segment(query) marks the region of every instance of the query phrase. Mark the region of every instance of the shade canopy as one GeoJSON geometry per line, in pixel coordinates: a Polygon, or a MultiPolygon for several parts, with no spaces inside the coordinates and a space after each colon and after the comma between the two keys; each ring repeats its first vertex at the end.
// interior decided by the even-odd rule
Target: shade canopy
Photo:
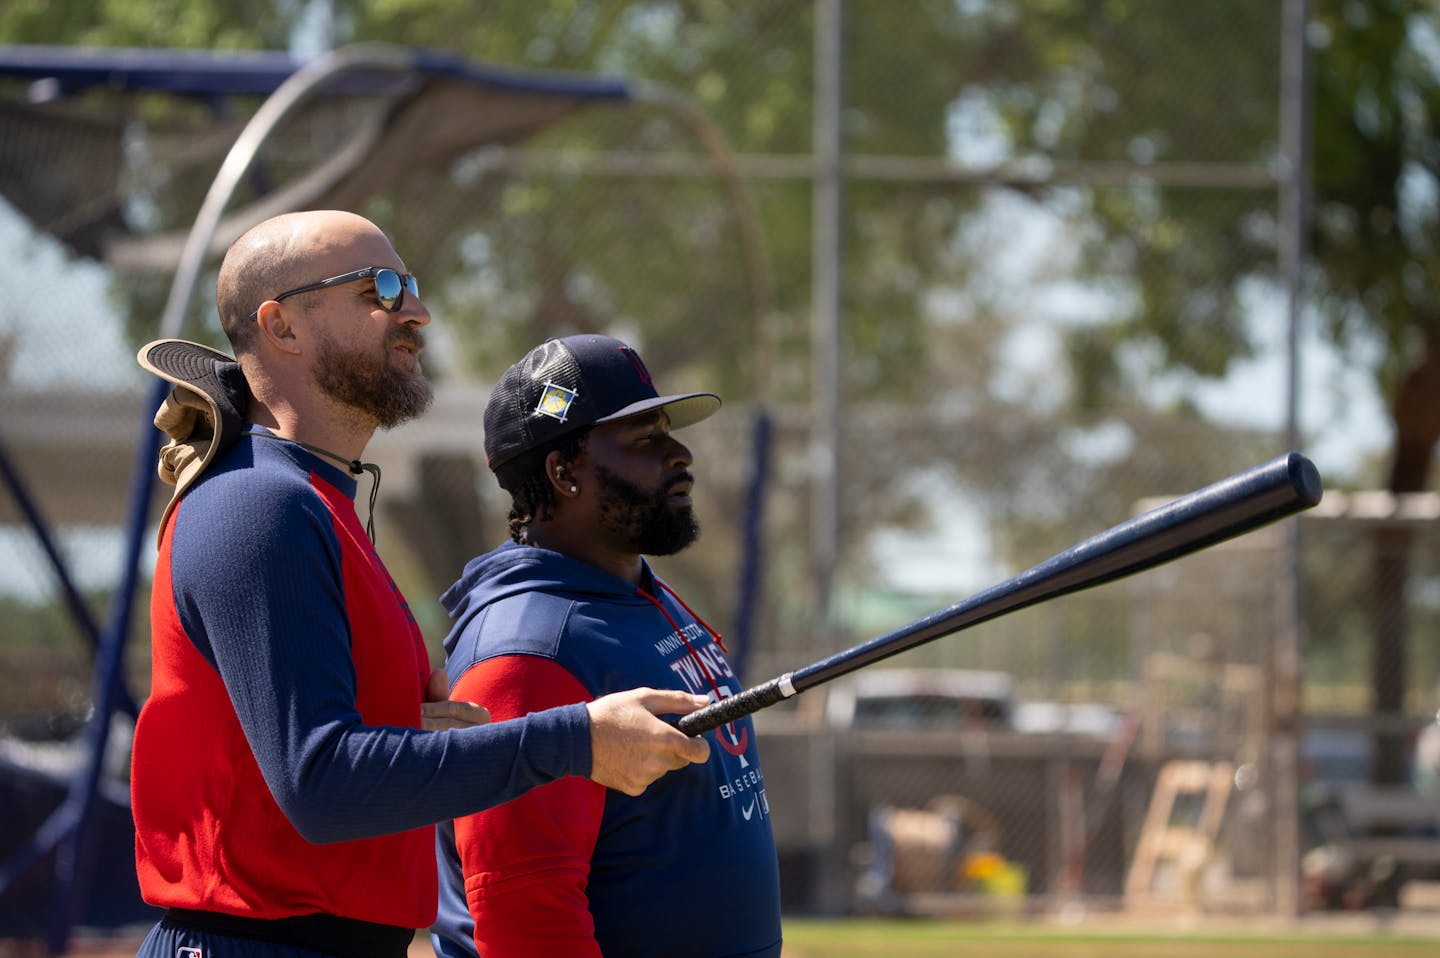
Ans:
{"type": "MultiPolygon", "coordinates": [[[[210,182],[253,110],[303,64],[285,52],[0,46],[0,194],[38,229],[56,237],[75,253],[123,270],[172,271],[180,253],[195,207],[166,203],[167,190],[194,197],[210,182]],[[142,110],[143,99],[159,93],[178,98],[166,111],[142,110]]],[[[620,78],[497,69],[440,52],[396,49],[408,69],[351,70],[324,85],[263,156],[211,241],[212,252],[219,253],[246,229],[275,213],[302,208],[352,208],[423,169],[436,170],[481,147],[516,144],[587,104],[631,100],[632,84],[620,78]]]]}

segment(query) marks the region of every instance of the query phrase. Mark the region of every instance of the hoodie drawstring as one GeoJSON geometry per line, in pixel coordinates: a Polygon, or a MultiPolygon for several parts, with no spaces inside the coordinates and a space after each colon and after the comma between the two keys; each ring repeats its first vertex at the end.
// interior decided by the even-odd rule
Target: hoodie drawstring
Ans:
{"type": "Polygon", "coordinates": [[[665,583],[657,579],[656,583],[699,624],[710,634],[712,638],[724,653],[729,653],[721,635],[717,632],[685,603],[675,591],[665,583]]]}
{"type": "MultiPolygon", "coordinates": [[[[636,587],[637,593],[652,603],[661,613],[677,634],[699,666],[714,691],[717,701],[724,697],[708,664],[698,653],[683,630],[658,599],[642,588],[636,587]]],[[[722,652],[728,652],[719,634],[702,619],[664,582],[656,579],[656,583],[694,619],[709,635],[722,652]]]]}

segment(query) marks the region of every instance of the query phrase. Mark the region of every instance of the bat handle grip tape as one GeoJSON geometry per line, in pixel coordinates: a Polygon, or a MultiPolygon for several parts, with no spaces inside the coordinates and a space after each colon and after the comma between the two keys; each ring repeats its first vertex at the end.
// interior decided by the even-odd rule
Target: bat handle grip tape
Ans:
{"type": "Polygon", "coordinates": [[[787,673],[763,684],[747,689],[736,695],[722,699],[680,718],[676,724],[679,730],[692,737],[713,729],[793,696],[796,692],[791,680],[791,673],[787,673]]]}

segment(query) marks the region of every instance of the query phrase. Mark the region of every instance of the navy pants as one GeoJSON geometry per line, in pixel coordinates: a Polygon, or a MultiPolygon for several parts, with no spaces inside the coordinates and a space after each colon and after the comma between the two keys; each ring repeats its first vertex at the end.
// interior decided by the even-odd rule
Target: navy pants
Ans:
{"type": "Polygon", "coordinates": [[[150,932],[137,952],[137,958],[334,958],[333,953],[294,946],[220,934],[181,927],[162,919],[150,932]]]}

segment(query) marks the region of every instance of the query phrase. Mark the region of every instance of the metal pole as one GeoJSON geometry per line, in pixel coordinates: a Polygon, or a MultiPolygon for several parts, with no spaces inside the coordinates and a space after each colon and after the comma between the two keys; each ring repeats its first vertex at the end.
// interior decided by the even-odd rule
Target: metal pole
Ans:
{"type": "MultiPolygon", "coordinates": [[[[1269,762],[1274,827],[1275,909],[1283,917],[1295,918],[1300,915],[1299,864],[1301,849],[1298,799],[1303,676],[1304,612],[1302,604],[1301,519],[1284,525],[1279,623],[1273,655],[1273,689],[1269,762]]],[[[1281,141],[1285,168],[1279,198],[1281,223],[1278,260],[1287,306],[1286,449],[1298,450],[1302,435],[1298,418],[1301,365],[1300,349],[1308,227],[1309,98],[1306,41],[1308,0],[1285,0],[1281,36],[1281,141]]]]}
{"type": "MultiPolygon", "coordinates": [[[[834,608],[833,592],[838,550],[840,511],[840,374],[842,222],[843,195],[841,118],[843,109],[843,0],[816,0],[814,7],[814,119],[812,152],[815,166],[812,187],[812,405],[810,441],[811,485],[811,546],[819,639],[826,652],[841,646],[834,608]]],[[[827,748],[814,770],[826,778],[813,780],[809,812],[814,833],[830,837],[822,844],[819,904],[829,914],[845,909],[849,896],[841,876],[846,874],[845,862],[835,841],[838,818],[834,749],[827,748]]]]}
{"type": "Polygon", "coordinates": [[[814,69],[814,145],[815,178],[812,189],[812,421],[810,449],[812,491],[811,512],[811,538],[818,611],[826,643],[834,643],[833,582],[837,563],[840,511],[839,500],[840,392],[839,355],[842,324],[840,280],[843,251],[841,238],[843,195],[841,120],[843,105],[843,0],[817,0],[815,8],[814,69]]]}
{"type": "MultiPolygon", "coordinates": [[[[97,649],[93,687],[93,710],[86,732],[87,760],[71,783],[67,797],[54,814],[62,826],[55,849],[53,892],[47,924],[46,944],[53,955],[65,953],[73,924],[82,918],[90,897],[96,864],[100,783],[117,702],[129,696],[123,681],[124,657],[139,579],[139,562],[148,512],[148,490],[160,444],[158,431],[147,422],[137,445],[130,486],[132,494],[125,525],[125,563],[121,577],[110,600],[111,612],[97,649]]],[[[167,383],[156,382],[148,393],[156,409],[168,391],[167,383]]]]}

